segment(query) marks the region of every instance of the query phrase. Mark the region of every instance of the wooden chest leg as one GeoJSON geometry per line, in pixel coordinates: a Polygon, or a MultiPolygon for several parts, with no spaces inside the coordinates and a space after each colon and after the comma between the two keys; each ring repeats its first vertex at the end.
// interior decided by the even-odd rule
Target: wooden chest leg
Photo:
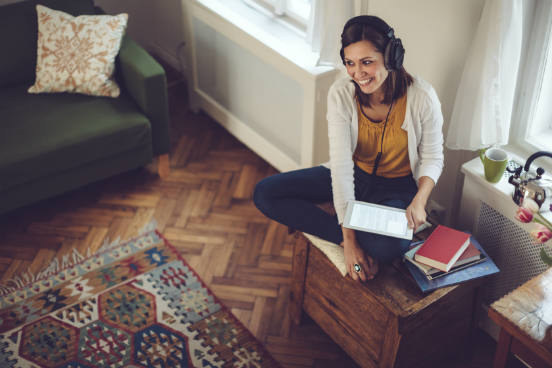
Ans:
{"type": "Polygon", "coordinates": [[[512,336],[502,328],[500,331],[499,339],[497,345],[494,359],[493,368],[501,368],[505,367],[509,356],[511,341],[512,343],[512,336]]]}
{"type": "Polygon", "coordinates": [[[296,325],[301,323],[303,308],[303,304],[305,281],[308,258],[309,246],[307,239],[303,236],[299,236],[296,241],[294,247],[292,269],[292,282],[290,296],[289,312],[292,320],[296,325]]]}
{"type": "Polygon", "coordinates": [[[159,161],[157,162],[158,168],[158,174],[161,179],[163,179],[167,178],[170,173],[170,166],[169,155],[167,154],[163,154],[158,156],[157,160],[159,161]]]}
{"type": "Polygon", "coordinates": [[[384,368],[390,368],[394,367],[398,351],[401,338],[400,334],[398,332],[398,320],[396,316],[390,316],[387,324],[387,328],[382,347],[381,356],[379,367],[384,368]]]}
{"type": "Polygon", "coordinates": [[[463,357],[463,361],[467,363],[473,360],[474,356],[475,348],[474,341],[476,341],[476,332],[478,327],[479,315],[482,310],[480,307],[482,303],[482,297],[481,291],[479,286],[474,289],[472,296],[473,300],[471,317],[470,328],[468,335],[465,342],[464,352],[463,357]]]}

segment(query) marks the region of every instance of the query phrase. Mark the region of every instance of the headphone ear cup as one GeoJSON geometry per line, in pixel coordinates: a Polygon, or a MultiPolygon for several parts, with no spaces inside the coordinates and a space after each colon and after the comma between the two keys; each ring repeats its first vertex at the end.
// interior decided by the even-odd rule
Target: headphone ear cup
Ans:
{"type": "Polygon", "coordinates": [[[385,50],[384,55],[384,61],[385,65],[388,70],[399,70],[402,66],[403,63],[405,50],[400,39],[396,38],[392,38],[388,43],[385,50]]]}

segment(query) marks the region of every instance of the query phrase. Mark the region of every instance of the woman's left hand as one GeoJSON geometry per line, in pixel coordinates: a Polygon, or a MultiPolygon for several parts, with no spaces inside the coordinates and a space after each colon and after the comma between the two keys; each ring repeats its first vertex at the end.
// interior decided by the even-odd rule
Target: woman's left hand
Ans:
{"type": "Polygon", "coordinates": [[[415,197],[407,208],[406,211],[406,216],[408,223],[409,228],[416,229],[424,223],[425,223],[426,219],[425,203],[423,201],[419,200],[415,197]]]}

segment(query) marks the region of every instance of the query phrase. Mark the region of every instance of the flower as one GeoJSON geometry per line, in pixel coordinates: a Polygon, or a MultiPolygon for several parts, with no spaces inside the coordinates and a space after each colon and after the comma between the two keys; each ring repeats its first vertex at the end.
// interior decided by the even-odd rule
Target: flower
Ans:
{"type": "Polygon", "coordinates": [[[536,201],[530,198],[524,198],[522,202],[522,203],[521,207],[527,209],[533,213],[538,213],[539,211],[539,206],[536,201]]]}
{"type": "MultiPolygon", "coordinates": [[[[530,232],[530,235],[537,244],[544,244],[540,251],[540,256],[542,261],[549,266],[552,267],[552,257],[547,254],[544,243],[548,242],[552,237],[552,223],[540,213],[538,204],[533,200],[525,197],[520,207],[518,207],[515,217],[517,220],[523,223],[529,223],[534,222],[533,228],[530,232]]],[[[552,204],[550,209],[552,212],[552,204]]]]}
{"type": "Polygon", "coordinates": [[[535,226],[531,232],[530,233],[531,237],[537,242],[540,243],[544,243],[548,241],[548,240],[552,238],[552,230],[541,224],[535,224],[535,226]]]}
{"type": "Polygon", "coordinates": [[[528,223],[532,222],[533,218],[533,213],[532,211],[528,209],[523,207],[519,207],[515,217],[517,220],[523,223],[528,223]]]}

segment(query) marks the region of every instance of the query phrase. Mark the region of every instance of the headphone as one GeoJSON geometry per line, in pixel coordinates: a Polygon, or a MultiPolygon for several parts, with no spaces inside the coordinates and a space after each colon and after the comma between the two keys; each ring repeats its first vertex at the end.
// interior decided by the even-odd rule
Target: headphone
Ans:
{"type": "MultiPolygon", "coordinates": [[[[380,18],[375,16],[366,15],[362,15],[351,18],[347,21],[343,29],[341,36],[341,40],[343,41],[343,37],[347,29],[351,26],[355,24],[367,25],[375,29],[387,38],[388,41],[383,54],[384,56],[384,64],[387,70],[399,70],[402,66],[403,63],[405,50],[400,39],[395,37],[393,28],[380,18]]],[[[344,60],[344,49],[342,45],[340,51],[341,59],[344,60]]]]}

